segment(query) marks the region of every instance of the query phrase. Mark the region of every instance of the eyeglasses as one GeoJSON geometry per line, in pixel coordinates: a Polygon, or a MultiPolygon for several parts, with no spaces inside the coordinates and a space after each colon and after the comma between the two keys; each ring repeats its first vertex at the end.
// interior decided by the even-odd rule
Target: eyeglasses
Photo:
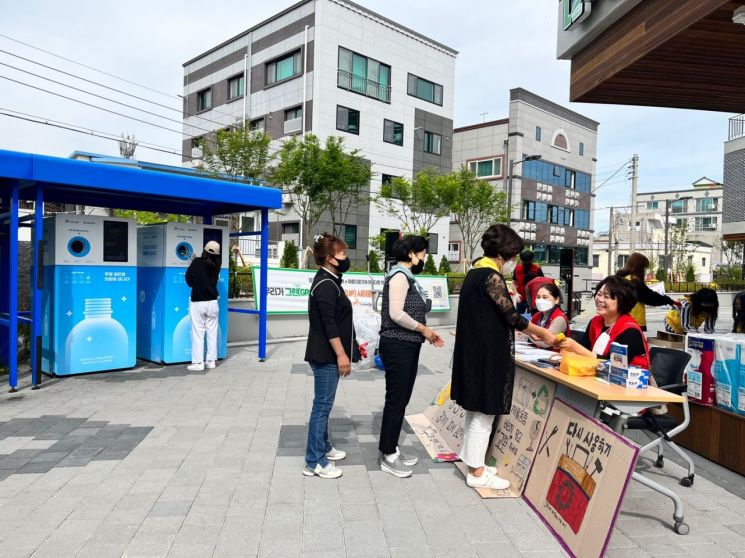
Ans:
{"type": "Polygon", "coordinates": [[[615,298],[613,297],[605,291],[600,291],[595,294],[595,298],[601,298],[605,300],[611,300],[615,298]]]}

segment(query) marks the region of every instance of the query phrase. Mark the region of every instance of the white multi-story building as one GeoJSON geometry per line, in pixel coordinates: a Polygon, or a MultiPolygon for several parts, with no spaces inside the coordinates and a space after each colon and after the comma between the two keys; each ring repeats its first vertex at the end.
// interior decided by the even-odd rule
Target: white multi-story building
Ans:
{"type": "MultiPolygon", "coordinates": [[[[211,132],[246,120],[253,129],[264,129],[272,138],[273,152],[286,136],[311,132],[323,141],[330,135],[342,136],[348,149],[357,149],[372,163],[371,195],[378,193],[382,182],[398,176],[409,178],[428,166],[439,172],[450,172],[452,165],[454,71],[456,51],[348,0],[304,0],[184,63],[184,93],[185,101],[183,154],[185,163],[200,155],[200,138],[211,132]]],[[[357,206],[343,227],[343,236],[350,245],[353,261],[362,262],[368,250],[369,237],[388,229],[400,229],[402,225],[371,202],[357,206]]],[[[295,239],[302,229],[299,218],[289,206],[271,218],[271,239],[295,239]]],[[[447,252],[450,224],[445,217],[430,232],[430,252],[437,256],[447,252]]],[[[328,230],[330,222],[322,220],[313,232],[328,230]]]]}
{"type": "MultiPolygon", "coordinates": [[[[597,122],[519,87],[510,91],[509,118],[455,128],[452,165],[457,168],[464,164],[479,177],[490,182],[495,188],[507,193],[511,211],[511,226],[518,231],[535,254],[536,260],[548,265],[548,271],[557,277],[560,249],[573,247],[578,276],[582,279],[590,275],[589,257],[592,252],[593,207],[594,201],[593,190],[597,152],[597,122]]],[[[463,254],[458,227],[452,226],[449,259],[460,262],[463,254]]]]}

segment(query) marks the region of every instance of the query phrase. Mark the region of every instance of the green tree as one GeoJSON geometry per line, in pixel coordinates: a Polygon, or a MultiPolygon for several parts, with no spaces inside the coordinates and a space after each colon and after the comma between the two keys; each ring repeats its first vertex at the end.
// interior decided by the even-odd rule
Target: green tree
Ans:
{"type": "Polygon", "coordinates": [[[271,158],[269,152],[270,136],[262,131],[251,131],[239,125],[234,127],[215,132],[214,136],[208,138],[202,143],[203,159],[201,171],[215,178],[237,182],[247,182],[265,177],[271,158]]]}
{"type": "Polygon", "coordinates": [[[285,268],[298,268],[297,248],[293,241],[290,241],[285,243],[284,249],[282,257],[280,261],[280,267],[285,268]]]}
{"type": "Polygon", "coordinates": [[[437,275],[437,268],[433,258],[432,254],[428,254],[425,264],[424,268],[423,273],[429,275],[437,275]]]}
{"type": "Polygon", "coordinates": [[[444,275],[452,272],[450,264],[446,256],[444,255],[443,255],[440,262],[438,271],[440,275],[444,275]]]}
{"type": "Polygon", "coordinates": [[[114,217],[133,219],[139,224],[142,225],[166,222],[179,222],[183,223],[187,222],[192,218],[188,215],[171,214],[143,211],[114,209],[114,217]]]}
{"type": "Polygon", "coordinates": [[[469,261],[473,261],[476,248],[485,229],[496,223],[506,223],[508,219],[507,197],[505,193],[496,191],[490,183],[479,179],[463,165],[460,170],[453,172],[446,183],[447,191],[443,197],[461,233],[463,239],[464,257],[469,261]]]}
{"type": "Polygon", "coordinates": [[[694,282],[696,279],[696,273],[694,265],[690,263],[686,265],[685,276],[685,280],[688,282],[694,282]]]}
{"type": "Polygon", "coordinates": [[[691,253],[691,248],[687,238],[688,230],[687,224],[684,220],[682,223],[673,225],[669,231],[669,245],[670,255],[672,259],[672,271],[675,280],[679,280],[686,275],[688,263],[688,257],[691,253]]]}
{"type": "Polygon", "coordinates": [[[370,250],[368,257],[369,259],[369,269],[370,273],[380,273],[381,271],[379,258],[377,250],[370,250]]]}
{"type": "Polygon", "coordinates": [[[397,219],[406,233],[415,234],[426,234],[436,224],[438,220],[448,215],[449,211],[445,196],[449,190],[448,183],[448,176],[436,174],[432,169],[426,169],[417,173],[413,180],[397,177],[387,183],[382,185],[380,193],[374,200],[384,213],[397,219]]]}

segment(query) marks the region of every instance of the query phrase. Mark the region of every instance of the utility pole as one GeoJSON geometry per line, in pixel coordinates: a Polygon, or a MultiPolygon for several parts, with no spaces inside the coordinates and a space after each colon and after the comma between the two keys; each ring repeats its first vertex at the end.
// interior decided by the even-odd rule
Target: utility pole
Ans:
{"type": "Polygon", "coordinates": [[[638,154],[634,154],[632,158],[632,187],[631,198],[630,229],[629,242],[630,254],[635,251],[636,223],[637,188],[638,174],[638,164],[639,158],[638,154]]]}
{"type": "Polygon", "coordinates": [[[612,247],[612,243],[614,223],[614,209],[611,205],[610,209],[609,220],[608,245],[608,253],[607,272],[607,276],[610,276],[612,273],[612,253],[613,255],[612,247]]]}

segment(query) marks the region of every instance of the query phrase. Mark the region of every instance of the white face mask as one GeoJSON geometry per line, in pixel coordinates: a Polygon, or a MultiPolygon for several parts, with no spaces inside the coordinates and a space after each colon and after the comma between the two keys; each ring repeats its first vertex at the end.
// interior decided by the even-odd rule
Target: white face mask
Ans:
{"type": "Polygon", "coordinates": [[[555,304],[549,300],[545,299],[537,299],[535,303],[537,309],[541,312],[545,312],[553,308],[555,304]]]}
{"type": "Polygon", "coordinates": [[[501,271],[503,276],[512,276],[516,267],[516,263],[514,259],[512,260],[506,261],[503,263],[501,271]]]}

